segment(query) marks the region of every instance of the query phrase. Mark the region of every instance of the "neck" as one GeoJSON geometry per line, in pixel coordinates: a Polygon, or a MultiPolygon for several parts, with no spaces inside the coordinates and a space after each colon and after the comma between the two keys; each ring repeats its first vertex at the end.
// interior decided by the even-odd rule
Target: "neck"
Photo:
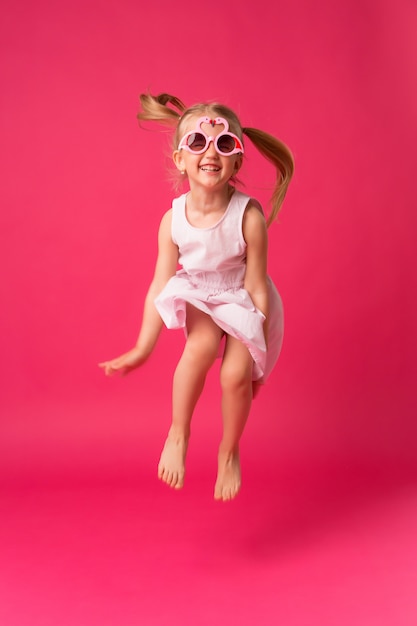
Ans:
{"type": "Polygon", "coordinates": [[[213,211],[226,210],[228,204],[235,188],[230,185],[226,185],[220,189],[209,190],[205,188],[201,188],[191,187],[188,196],[189,205],[191,203],[195,210],[208,213],[213,211]]]}

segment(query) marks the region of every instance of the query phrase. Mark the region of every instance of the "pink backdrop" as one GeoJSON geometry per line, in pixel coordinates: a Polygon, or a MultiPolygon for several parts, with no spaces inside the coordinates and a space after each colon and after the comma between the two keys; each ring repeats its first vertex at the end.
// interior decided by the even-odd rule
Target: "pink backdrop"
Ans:
{"type": "MultiPolygon", "coordinates": [[[[415,624],[416,502],[412,487],[417,471],[416,392],[416,214],[415,187],[417,15],[414,0],[276,1],[206,3],[126,0],[3,0],[0,24],[1,65],[0,198],[1,257],[0,532],[0,622],[8,626],[145,626],[230,624],[304,626],[408,626],[415,624]],[[136,339],[145,294],[153,271],[158,223],[174,196],[166,174],[168,135],[137,128],[138,95],[147,89],[172,92],[189,104],[205,99],[219,99],[236,109],[244,125],[260,127],[283,138],[293,149],[297,170],[278,224],[270,229],[270,271],[285,301],[286,331],[282,355],[269,383],[255,403],[242,443],[243,490],[234,504],[215,506],[212,499],[220,427],[217,363],[196,412],[184,493],[172,493],[156,480],[156,465],[169,422],[171,376],[183,344],[182,332],[164,332],[152,358],[143,369],[124,379],[106,379],[96,364],[129,348],[136,339]]],[[[272,182],[270,169],[249,146],[242,177],[247,191],[266,204],[272,182]]]]}
{"type": "MultiPolygon", "coordinates": [[[[156,454],[168,423],[171,374],[183,342],[181,333],[165,333],[151,362],[129,379],[105,381],[95,364],[128,348],[136,338],[144,295],[153,270],[157,226],[173,195],[166,173],[167,136],[139,130],[135,117],[141,90],[170,91],[190,104],[203,99],[220,99],[239,111],[243,124],[258,126],[278,135],[292,147],[296,162],[296,174],[279,221],[271,230],[270,271],[282,294],[286,312],[286,336],[281,360],[268,386],[255,405],[245,441],[248,451],[261,465],[260,450],[272,448],[278,456],[374,456],[404,461],[415,458],[416,315],[416,222],[413,155],[416,137],[415,10],[410,2],[402,2],[402,12],[388,2],[321,3],[319,10],[307,0],[277,7],[261,2],[258,27],[253,28],[253,14],[231,1],[217,14],[193,4],[181,9],[169,2],[143,8],[136,2],[8,2],[2,18],[2,116],[1,197],[2,267],[1,462],[9,471],[76,466],[82,470],[107,464],[116,471],[121,461],[147,466],[156,454]]],[[[205,438],[218,437],[218,391],[215,374],[196,417],[196,445],[206,454],[205,438]]],[[[272,172],[250,149],[242,176],[247,190],[266,204],[272,172]]]]}

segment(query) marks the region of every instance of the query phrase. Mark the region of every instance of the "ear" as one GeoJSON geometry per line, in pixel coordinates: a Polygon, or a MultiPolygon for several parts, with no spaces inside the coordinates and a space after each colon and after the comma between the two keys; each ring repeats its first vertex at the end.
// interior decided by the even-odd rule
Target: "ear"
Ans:
{"type": "Polygon", "coordinates": [[[185,170],[185,166],[183,157],[182,152],[181,150],[175,150],[173,153],[172,157],[175,165],[180,172],[184,172],[185,170]]]}
{"type": "Polygon", "coordinates": [[[235,170],[234,174],[236,175],[240,169],[243,163],[243,155],[239,154],[236,157],[236,159],[234,165],[234,170],[235,170]]]}

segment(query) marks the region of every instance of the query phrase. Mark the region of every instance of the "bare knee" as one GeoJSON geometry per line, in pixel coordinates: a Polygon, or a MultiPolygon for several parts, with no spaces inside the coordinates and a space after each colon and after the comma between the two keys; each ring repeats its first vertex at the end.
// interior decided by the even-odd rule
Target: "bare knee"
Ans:
{"type": "Polygon", "coordinates": [[[223,365],[221,369],[220,378],[221,387],[223,392],[244,393],[252,389],[252,364],[232,363],[228,363],[227,366],[223,365]]]}
{"type": "Polygon", "coordinates": [[[223,332],[208,315],[200,311],[191,305],[187,305],[187,332],[188,334],[183,356],[190,364],[194,364],[196,368],[202,369],[206,369],[212,365],[218,353],[219,347],[223,332]]]}
{"type": "Polygon", "coordinates": [[[207,335],[203,333],[198,333],[194,332],[188,336],[184,351],[184,356],[190,363],[195,365],[198,368],[202,366],[210,367],[216,358],[218,353],[219,345],[219,341],[215,341],[211,335],[207,335]]]}

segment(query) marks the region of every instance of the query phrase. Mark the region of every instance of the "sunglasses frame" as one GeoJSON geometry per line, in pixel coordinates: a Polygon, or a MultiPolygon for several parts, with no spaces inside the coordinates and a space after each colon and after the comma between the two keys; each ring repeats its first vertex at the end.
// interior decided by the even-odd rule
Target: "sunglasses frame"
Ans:
{"type": "Polygon", "coordinates": [[[211,140],[218,154],[224,156],[230,156],[234,154],[244,154],[244,148],[241,139],[229,131],[229,124],[227,120],[221,117],[213,119],[206,116],[198,119],[197,122],[197,128],[186,133],[179,142],[178,150],[184,149],[192,154],[199,155],[204,153],[208,148],[211,140]],[[186,142],[189,136],[197,133],[202,135],[206,141],[205,146],[200,150],[195,150],[191,149],[186,142]],[[224,136],[229,136],[233,138],[235,142],[235,148],[229,152],[224,152],[219,149],[218,143],[219,139],[224,136]],[[203,123],[214,125],[221,124],[224,126],[224,130],[216,136],[207,135],[202,129],[201,127],[203,123]]]}

